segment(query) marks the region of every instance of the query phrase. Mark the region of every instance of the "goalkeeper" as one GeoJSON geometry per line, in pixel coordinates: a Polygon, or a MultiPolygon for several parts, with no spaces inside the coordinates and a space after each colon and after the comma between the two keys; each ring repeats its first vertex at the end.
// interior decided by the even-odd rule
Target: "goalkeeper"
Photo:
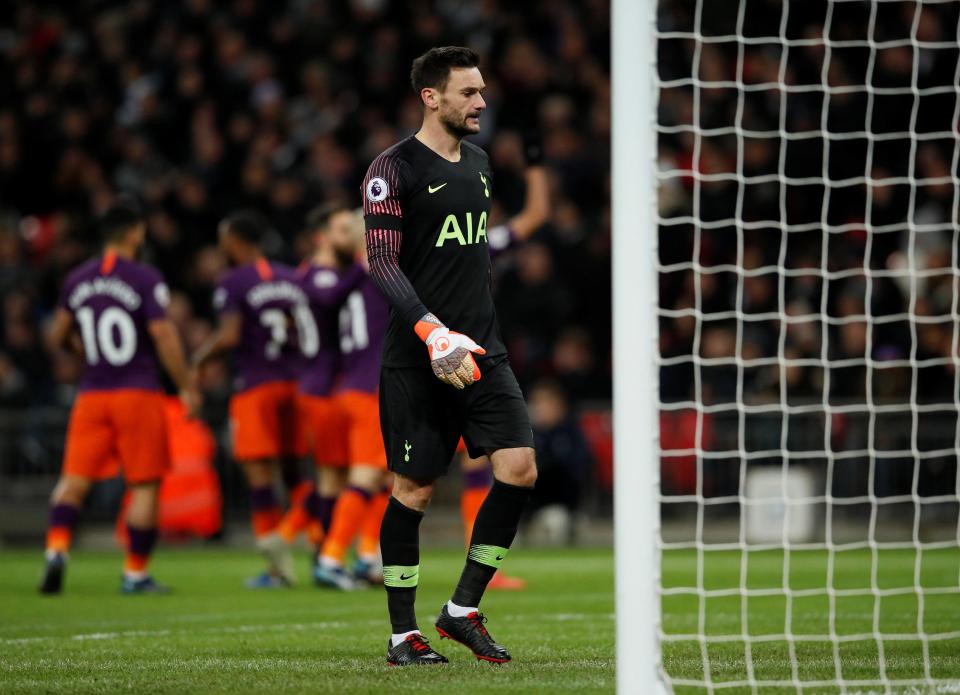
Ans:
{"type": "Polygon", "coordinates": [[[510,654],[491,637],[478,606],[488,583],[506,556],[536,478],[533,437],[525,405],[499,333],[490,286],[491,275],[487,233],[492,180],[487,154],[462,139],[479,131],[479,118],[485,106],[478,54],[464,47],[433,48],[413,62],[411,81],[425,111],[421,130],[380,154],[369,167],[362,189],[370,273],[391,303],[391,315],[384,346],[380,382],[381,425],[390,469],[396,474],[393,493],[384,516],[380,540],[392,633],[386,658],[393,665],[446,663],[447,659],[432,649],[419,631],[414,605],[419,576],[419,526],[437,478],[444,474],[462,435],[472,456],[490,455],[495,481],[476,518],[465,567],[450,600],[441,609],[435,626],[440,635],[466,645],[478,659],[501,663],[511,660],[510,654]]]}

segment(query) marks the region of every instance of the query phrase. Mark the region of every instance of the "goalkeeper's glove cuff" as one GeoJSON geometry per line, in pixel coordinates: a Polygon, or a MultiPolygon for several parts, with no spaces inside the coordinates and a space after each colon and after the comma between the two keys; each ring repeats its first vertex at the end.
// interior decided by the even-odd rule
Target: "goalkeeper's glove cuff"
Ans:
{"type": "Polygon", "coordinates": [[[463,347],[468,351],[480,355],[485,355],[485,350],[466,335],[453,331],[441,324],[435,324],[421,321],[415,326],[415,330],[427,346],[432,360],[445,356],[453,352],[458,348],[463,347]]]}
{"type": "Polygon", "coordinates": [[[438,329],[445,328],[432,314],[428,314],[416,322],[414,329],[420,339],[429,346],[433,332],[438,329]]]}

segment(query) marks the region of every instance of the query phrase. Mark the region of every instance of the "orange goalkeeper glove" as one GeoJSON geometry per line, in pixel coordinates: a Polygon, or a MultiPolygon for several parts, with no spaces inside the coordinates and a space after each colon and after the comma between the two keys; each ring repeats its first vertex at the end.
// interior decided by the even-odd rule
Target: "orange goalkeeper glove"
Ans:
{"type": "Polygon", "coordinates": [[[416,333],[427,345],[433,371],[438,379],[460,390],[480,379],[481,374],[472,354],[484,355],[486,351],[467,336],[450,330],[431,314],[427,314],[415,326],[416,333]]]}

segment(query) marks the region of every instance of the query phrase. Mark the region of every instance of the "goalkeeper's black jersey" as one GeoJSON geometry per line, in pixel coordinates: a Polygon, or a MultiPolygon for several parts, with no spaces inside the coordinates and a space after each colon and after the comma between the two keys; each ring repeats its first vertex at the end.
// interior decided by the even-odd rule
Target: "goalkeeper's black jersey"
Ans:
{"type": "Polygon", "coordinates": [[[471,337],[486,350],[488,358],[507,353],[499,332],[491,289],[491,271],[487,233],[493,181],[487,155],[475,145],[462,141],[459,162],[449,162],[411,135],[382,153],[370,165],[362,187],[368,257],[373,277],[393,307],[384,345],[382,364],[389,367],[426,366],[428,353],[413,329],[416,321],[429,311],[452,330],[471,337]]]}

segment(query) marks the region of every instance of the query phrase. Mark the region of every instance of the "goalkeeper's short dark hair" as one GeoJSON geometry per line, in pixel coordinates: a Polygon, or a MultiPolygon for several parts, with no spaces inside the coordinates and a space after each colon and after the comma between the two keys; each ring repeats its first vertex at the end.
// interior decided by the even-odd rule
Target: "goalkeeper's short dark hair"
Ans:
{"type": "Polygon", "coordinates": [[[449,78],[450,69],[459,68],[471,68],[479,66],[480,58],[476,51],[467,47],[451,46],[432,48],[413,61],[410,75],[411,83],[415,93],[419,95],[423,88],[444,89],[449,78]]]}
{"type": "Polygon", "coordinates": [[[266,217],[255,210],[249,209],[234,212],[227,216],[223,223],[229,233],[250,244],[259,246],[270,231],[270,224],[266,217]]]}
{"type": "Polygon", "coordinates": [[[341,212],[352,212],[351,207],[344,203],[337,201],[332,201],[320,205],[312,209],[307,215],[306,221],[307,231],[312,233],[319,231],[327,226],[333,216],[341,212]]]}
{"type": "Polygon", "coordinates": [[[131,229],[145,222],[145,216],[140,206],[132,200],[121,198],[101,215],[98,221],[98,226],[103,242],[113,242],[121,240],[131,229]]]}

